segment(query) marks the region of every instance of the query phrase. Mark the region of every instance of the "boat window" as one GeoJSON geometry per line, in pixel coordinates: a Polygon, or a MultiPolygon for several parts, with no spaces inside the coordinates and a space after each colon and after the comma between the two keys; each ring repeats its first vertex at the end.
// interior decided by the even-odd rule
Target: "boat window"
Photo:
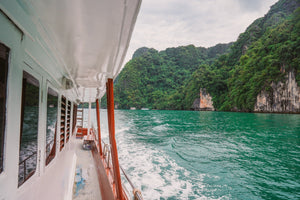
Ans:
{"type": "Polygon", "coordinates": [[[6,118],[6,93],[7,83],[8,63],[8,59],[9,49],[4,46],[5,45],[0,44],[0,174],[3,170],[4,144],[5,122],[6,118]]]}
{"type": "Polygon", "coordinates": [[[60,151],[62,150],[65,144],[65,129],[66,113],[66,98],[63,96],[62,95],[61,102],[61,116],[60,133],[60,151]]]}
{"type": "Polygon", "coordinates": [[[46,141],[46,165],[47,165],[52,161],[55,156],[56,152],[56,131],[57,123],[58,103],[58,95],[53,89],[49,88],[48,87],[47,104],[47,122],[46,141]]]}
{"type": "Polygon", "coordinates": [[[18,180],[19,186],[21,185],[32,176],[35,172],[37,164],[37,145],[38,129],[39,107],[39,81],[25,71],[23,73],[22,100],[22,103],[20,133],[20,143],[19,166],[19,175],[18,180]]]}

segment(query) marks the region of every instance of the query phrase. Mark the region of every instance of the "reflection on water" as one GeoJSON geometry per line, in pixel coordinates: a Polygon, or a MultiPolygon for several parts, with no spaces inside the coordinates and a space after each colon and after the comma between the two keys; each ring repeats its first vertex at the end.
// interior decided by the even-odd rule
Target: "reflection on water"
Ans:
{"type": "Polygon", "coordinates": [[[34,173],[37,165],[37,144],[38,130],[39,108],[39,81],[27,72],[23,71],[22,99],[21,123],[20,141],[19,167],[19,186],[28,178],[34,173]]]}
{"type": "MultiPolygon", "coordinates": [[[[47,108],[47,124],[46,141],[46,160],[51,152],[52,148],[55,143],[54,142],[55,138],[57,114],[58,110],[57,109],[57,103],[55,107],[52,103],[53,106],[47,108]]],[[[55,156],[55,151],[51,153],[54,154],[53,157],[55,156]]],[[[47,164],[50,162],[49,160],[47,164]]]]}
{"type": "MultiPolygon", "coordinates": [[[[239,113],[205,112],[173,111],[137,111],[115,110],[116,134],[120,163],[136,186],[141,189],[145,199],[254,199],[300,199],[299,189],[300,181],[300,115],[239,113]]],[[[101,110],[101,133],[104,140],[108,143],[107,110],[101,110]]],[[[92,122],[96,124],[95,110],[92,109],[92,122]]],[[[88,113],[85,108],[85,119],[88,113]]],[[[37,139],[32,135],[33,140],[37,139]]]]}
{"type": "MultiPolygon", "coordinates": [[[[24,117],[22,137],[22,141],[20,149],[20,153],[19,160],[20,164],[19,169],[19,181],[22,181],[24,178],[24,166],[26,169],[26,174],[29,174],[36,169],[37,154],[37,143],[38,121],[38,115],[39,107],[30,107],[26,106],[24,112],[24,117]],[[24,159],[26,162],[24,163],[24,159]]],[[[57,107],[48,108],[47,119],[47,131],[46,136],[47,144],[51,142],[49,148],[51,149],[53,145],[54,135],[57,116],[57,108],[57,107]]]]}
{"type": "Polygon", "coordinates": [[[31,173],[32,172],[36,169],[37,157],[37,146],[38,124],[38,115],[39,107],[25,106],[24,111],[23,131],[22,132],[20,151],[19,160],[19,182],[22,182],[24,179],[24,168],[26,169],[25,173],[26,175],[31,173]]]}

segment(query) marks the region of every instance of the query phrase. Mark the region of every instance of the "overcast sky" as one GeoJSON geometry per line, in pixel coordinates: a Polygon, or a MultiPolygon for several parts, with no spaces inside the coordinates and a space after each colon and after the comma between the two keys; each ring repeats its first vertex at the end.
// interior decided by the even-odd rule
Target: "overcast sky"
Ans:
{"type": "Polygon", "coordinates": [[[196,46],[209,47],[213,46],[219,43],[227,43],[232,41],[236,41],[240,33],[244,32],[247,27],[256,19],[265,15],[273,4],[279,0],[142,0],[142,3],[130,44],[125,62],[129,60],[136,49],[144,46],[154,48],[158,50],[163,50],[169,47],[174,47],[192,44],[196,46]]]}

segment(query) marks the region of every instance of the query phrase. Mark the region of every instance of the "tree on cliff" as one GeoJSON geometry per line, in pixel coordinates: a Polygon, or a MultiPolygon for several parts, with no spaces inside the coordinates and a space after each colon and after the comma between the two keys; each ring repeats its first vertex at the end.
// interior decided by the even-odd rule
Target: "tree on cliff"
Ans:
{"type": "MultiPolygon", "coordinates": [[[[128,109],[131,107],[141,108],[146,107],[154,109],[186,109],[186,105],[182,101],[182,87],[191,77],[194,72],[199,69],[200,65],[205,64],[218,57],[227,51],[231,44],[220,44],[210,48],[196,47],[194,45],[182,46],[175,48],[169,48],[163,51],[159,52],[157,50],[144,47],[139,49],[134,53],[133,57],[134,58],[127,63],[115,82],[115,104],[122,109],[128,109]]],[[[104,98],[102,102],[106,102],[104,98]]]]}
{"type": "MultiPolygon", "coordinates": [[[[276,82],[283,80],[289,70],[294,70],[296,74],[296,79],[300,86],[300,65],[299,61],[300,57],[299,47],[300,37],[299,27],[300,22],[299,11],[300,1],[290,0],[281,0],[272,7],[265,17],[255,20],[247,29],[244,33],[240,34],[239,38],[232,46],[229,53],[218,58],[214,62],[210,67],[210,71],[216,77],[210,82],[205,82],[199,83],[199,78],[191,79],[189,84],[185,88],[186,91],[195,91],[199,88],[206,88],[209,93],[213,96],[214,107],[220,110],[231,110],[234,108],[245,111],[252,111],[258,94],[264,89],[269,86],[272,81],[276,82]],[[198,85],[197,89],[194,85],[198,85]]],[[[194,73],[193,77],[200,77],[205,80],[205,75],[199,70],[194,73]]],[[[187,103],[191,103],[191,98],[187,103]]]]}
{"type": "Polygon", "coordinates": [[[267,89],[272,81],[276,82],[284,79],[286,71],[293,70],[296,74],[296,79],[300,86],[300,10],[299,12],[300,1],[294,0],[281,0],[270,8],[270,10],[265,16],[256,20],[241,34],[236,42],[228,44],[219,44],[210,48],[196,47],[192,45],[171,48],[158,52],[157,50],[144,47],[137,50],[134,54],[132,60],[127,63],[115,82],[115,101],[119,108],[126,109],[133,107],[139,108],[146,107],[154,109],[190,109],[194,100],[198,97],[200,88],[206,88],[207,92],[213,97],[214,107],[218,110],[231,110],[234,108],[245,111],[252,111],[258,94],[263,89],[267,89]]]}

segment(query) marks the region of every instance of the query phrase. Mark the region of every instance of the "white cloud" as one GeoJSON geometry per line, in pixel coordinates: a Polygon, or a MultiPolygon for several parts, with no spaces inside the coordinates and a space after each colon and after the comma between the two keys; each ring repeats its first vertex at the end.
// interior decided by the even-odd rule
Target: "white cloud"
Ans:
{"type": "Polygon", "coordinates": [[[256,19],[263,16],[277,0],[186,0],[143,0],[141,8],[125,62],[129,60],[136,49],[144,46],[154,48],[158,50],[162,50],[171,47],[183,45],[193,44],[197,46],[209,47],[219,43],[227,43],[236,40],[240,33],[244,32],[247,27],[256,19]]]}

